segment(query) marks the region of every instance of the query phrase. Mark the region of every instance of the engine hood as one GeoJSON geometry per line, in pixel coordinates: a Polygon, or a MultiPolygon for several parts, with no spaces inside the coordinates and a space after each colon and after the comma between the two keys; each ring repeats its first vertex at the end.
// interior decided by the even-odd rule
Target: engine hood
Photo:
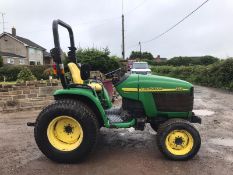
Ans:
{"type": "Polygon", "coordinates": [[[116,90],[122,95],[124,95],[124,93],[131,92],[190,92],[190,91],[193,86],[191,83],[184,81],[179,79],[162,76],[154,75],[141,75],[131,74],[117,85],[116,90]]]}
{"type": "Polygon", "coordinates": [[[190,83],[189,82],[174,78],[167,77],[163,76],[153,75],[145,76],[147,75],[138,75],[139,77],[139,92],[141,87],[141,91],[169,91],[189,91],[190,89],[193,85],[190,83]],[[145,89],[142,89],[143,88],[145,89]]]}

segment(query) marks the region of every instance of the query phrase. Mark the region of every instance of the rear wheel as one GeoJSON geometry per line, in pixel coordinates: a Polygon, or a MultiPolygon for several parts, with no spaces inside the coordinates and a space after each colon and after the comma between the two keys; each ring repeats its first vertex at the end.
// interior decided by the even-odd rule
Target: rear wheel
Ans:
{"type": "Polygon", "coordinates": [[[192,158],[196,155],[200,148],[201,144],[201,140],[200,136],[198,132],[188,121],[180,119],[171,119],[160,125],[160,126],[158,130],[157,139],[157,143],[160,150],[165,156],[166,157],[172,160],[187,160],[192,158]]]}
{"type": "Polygon", "coordinates": [[[86,105],[81,102],[67,99],[59,100],[45,108],[39,115],[36,122],[34,133],[36,142],[40,150],[51,160],[63,163],[69,163],[76,162],[85,158],[91,151],[96,143],[99,130],[98,122],[93,112],[86,105]]]}

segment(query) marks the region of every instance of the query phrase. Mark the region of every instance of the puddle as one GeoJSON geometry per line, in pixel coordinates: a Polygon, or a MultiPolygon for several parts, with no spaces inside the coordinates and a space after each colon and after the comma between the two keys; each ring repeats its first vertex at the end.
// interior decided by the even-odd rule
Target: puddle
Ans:
{"type": "Polygon", "coordinates": [[[214,111],[204,110],[193,110],[193,111],[196,115],[205,116],[213,115],[215,112],[214,111]]]}
{"type": "Polygon", "coordinates": [[[208,147],[207,150],[212,153],[219,153],[219,151],[215,149],[208,147]]]}
{"type": "Polygon", "coordinates": [[[229,147],[233,147],[233,139],[229,138],[222,139],[220,138],[216,138],[214,139],[210,139],[210,142],[216,145],[219,145],[229,147]]]}
{"type": "Polygon", "coordinates": [[[233,157],[229,155],[225,157],[225,161],[226,160],[233,163],[233,157]]]}

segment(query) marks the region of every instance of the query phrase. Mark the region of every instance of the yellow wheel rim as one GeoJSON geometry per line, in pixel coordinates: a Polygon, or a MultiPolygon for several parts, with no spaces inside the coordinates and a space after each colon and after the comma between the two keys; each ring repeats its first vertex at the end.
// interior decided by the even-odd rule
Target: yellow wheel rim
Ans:
{"type": "Polygon", "coordinates": [[[188,131],[184,130],[175,130],[171,132],[167,135],[165,142],[166,147],[168,151],[174,155],[179,155],[177,156],[184,155],[185,155],[189,153],[192,149],[194,144],[194,140],[192,136],[188,131]]]}
{"type": "Polygon", "coordinates": [[[81,126],[78,121],[71,117],[67,116],[61,116],[57,117],[51,121],[47,129],[47,135],[48,139],[52,146],[61,151],[71,151],[79,147],[83,140],[83,131],[81,126]]]}

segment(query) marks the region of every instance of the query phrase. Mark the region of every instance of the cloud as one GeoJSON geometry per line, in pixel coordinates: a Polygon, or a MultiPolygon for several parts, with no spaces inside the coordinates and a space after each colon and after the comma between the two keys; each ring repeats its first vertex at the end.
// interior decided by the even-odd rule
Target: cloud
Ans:
{"type": "MultiPolygon", "coordinates": [[[[51,27],[53,19],[61,19],[68,23],[73,27],[76,45],[80,45],[83,47],[93,47],[102,48],[108,46],[113,54],[121,56],[121,0],[85,0],[71,0],[67,1],[63,0],[39,0],[41,1],[25,0],[16,1],[14,0],[0,0],[0,12],[6,12],[7,31],[10,32],[12,25],[16,27],[18,35],[28,38],[49,50],[53,47],[53,40],[51,27]]],[[[233,1],[229,0],[220,1],[214,0],[210,0],[208,3],[188,19],[167,34],[155,41],[146,44],[142,44],[143,51],[151,51],[155,56],[159,54],[163,57],[170,57],[182,55],[196,56],[197,55],[210,55],[217,56],[222,58],[233,55],[233,35],[231,34],[233,27],[232,19],[233,13],[233,1]]],[[[125,24],[125,35],[126,49],[127,56],[132,50],[139,50],[138,46],[129,49],[130,46],[135,45],[140,41],[144,41],[152,38],[165,30],[178,21],[203,2],[203,0],[142,0],[124,0],[125,24]]],[[[62,46],[65,50],[69,43],[67,32],[62,28],[60,31],[62,46]]]]}

